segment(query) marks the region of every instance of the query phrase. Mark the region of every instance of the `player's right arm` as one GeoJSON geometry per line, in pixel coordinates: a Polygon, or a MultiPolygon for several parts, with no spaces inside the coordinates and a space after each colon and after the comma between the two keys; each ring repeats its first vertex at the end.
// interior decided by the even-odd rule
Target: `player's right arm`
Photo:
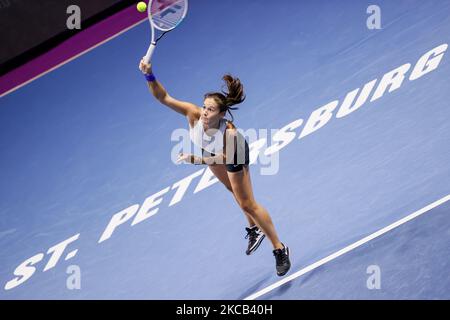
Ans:
{"type": "MultiPolygon", "coordinates": [[[[166,90],[158,80],[153,81],[148,81],[147,83],[150,90],[154,97],[164,105],[181,114],[187,117],[191,120],[198,119],[200,116],[200,108],[192,103],[178,100],[169,95],[166,90]]],[[[151,64],[143,62],[145,60],[141,60],[139,68],[144,74],[152,74],[151,64]]]]}

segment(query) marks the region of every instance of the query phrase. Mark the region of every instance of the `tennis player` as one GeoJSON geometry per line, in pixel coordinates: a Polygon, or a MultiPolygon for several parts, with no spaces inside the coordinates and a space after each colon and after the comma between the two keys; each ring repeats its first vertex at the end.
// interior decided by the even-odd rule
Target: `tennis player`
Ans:
{"type": "Polygon", "coordinates": [[[238,109],[232,106],[243,102],[245,98],[243,86],[238,78],[234,78],[230,75],[225,75],[223,79],[228,89],[227,92],[211,92],[204,95],[203,107],[199,107],[192,103],[177,100],[171,96],[153,74],[151,64],[146,63],[143,58],[140,63],[139,68],[145,76],[149,88],[154,97],[162,104],[181,114],[187,118],[190,131],[190,137],[193,143],[201,148],[202,152],[201,157],[190,154],[180,154],[176,161],[208,165],[210,169],[232,194],[245,214],[249,224],[246,228],[248,241],[247,255],[252,254],[259,247],[265,236],[269,238],[273,246],[273,253],[275,257],[277,276],[284,276],[289,270],[291,265],[289,248],[282,243],[279,239],[269,213],[254,198],[250,177],[249,162],[249,149],[247,141],[236,129],[233,123],[233,116],[230,110],[238,109]],[[231,121],[224,118],[227,111],[231,116],[231,121]]]}

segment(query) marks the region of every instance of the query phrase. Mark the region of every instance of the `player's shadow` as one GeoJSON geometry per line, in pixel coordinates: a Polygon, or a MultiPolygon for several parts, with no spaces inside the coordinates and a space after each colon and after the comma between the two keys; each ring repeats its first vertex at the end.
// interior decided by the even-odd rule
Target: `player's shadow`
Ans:
{"type": "Polygon", "coordinates": [[[249,296],[257,291],[266,284],[267,284],[267,281],[272,278],[272,273],[268,273],[263,279],[259,281],[255,284],[249,288],[242,294],[236,299],[241,300],[242,300],[249,296]]]}
{"type": "MultiPolygon", "coordinates": [[[[265,296],[265,299],[270,299],[281,296],[287,292],[291,287],[298,288],[304,287],[309,281],[322,272],[324,268],[323,266],[320,266],[316,268],[301,276],[300,277],[286,283],[269,293],[265,296]]],[[[287,296],[283,296],[283,298],[288,299],[299,299],[299,297],[297,296],[290,296],[292,297],[287,296]]]]}
{"type": "Polygon", "coordinates": [[[296,288],[300,288],[305,285],[313,278],[322,272],[324,269],[323,265],[316,268],[298,278],[292,280],[284,284],[270,292],[261,297],[268,300],[281,297],[282,295],[283,299],[298,299],[298,296],[285,296],[284,294],[289,291],[292,287],[296,288]]]}

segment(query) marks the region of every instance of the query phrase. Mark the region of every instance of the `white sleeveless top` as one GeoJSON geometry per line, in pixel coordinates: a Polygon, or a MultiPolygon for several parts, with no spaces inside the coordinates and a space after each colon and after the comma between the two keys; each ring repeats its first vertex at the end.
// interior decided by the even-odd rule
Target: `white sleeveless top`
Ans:
{"type": "Polygon", "coordinates": [[[223,138],[226,127],[227,118],[222,118],[219,125],[219,129],[208,129],[206,134],[203,125],[203,121],[200,119],[195,123],[193,128],[189,123],[189,131],[191,141],[197,146],[204,149],[209,152],[217,154],[223,152],[223,138]]]}

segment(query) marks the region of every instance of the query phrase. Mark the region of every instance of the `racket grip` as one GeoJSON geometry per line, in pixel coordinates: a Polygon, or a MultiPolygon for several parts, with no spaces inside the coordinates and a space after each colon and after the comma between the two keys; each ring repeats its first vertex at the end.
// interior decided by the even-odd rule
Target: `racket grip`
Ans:
{"type": "Polygon", "coordinates": [[[148,63],[150,62],[154,51],[156,47],[156,43],[151,43],[151,45],[150,45],[144,58],[144,60],[147,64],[148,63]]]}

